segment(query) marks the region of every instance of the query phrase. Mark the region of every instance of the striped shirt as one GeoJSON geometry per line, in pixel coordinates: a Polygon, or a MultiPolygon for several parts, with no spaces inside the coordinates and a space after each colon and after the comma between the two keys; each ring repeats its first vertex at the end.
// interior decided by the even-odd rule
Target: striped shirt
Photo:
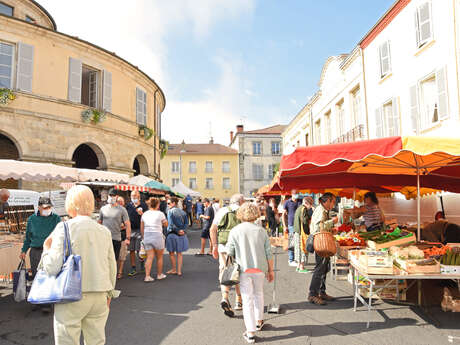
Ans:
{"type": "Polygon", "coordinates": [[[369,206],[365,205],[366,211],[363,215],[364,220],[366,228],[367,227],[369,227],[373,225],[380,224],[381,222],[381,211],[378,205],[369,206]]]}

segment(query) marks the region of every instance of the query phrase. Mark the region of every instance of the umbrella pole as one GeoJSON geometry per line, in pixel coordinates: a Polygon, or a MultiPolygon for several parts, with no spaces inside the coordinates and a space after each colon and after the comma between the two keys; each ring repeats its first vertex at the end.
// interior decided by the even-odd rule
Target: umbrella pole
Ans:
{"type": "Polygon", "coordinates": [[[420,227],[421,219],[420,221],[421,216],[420,201],[420,173],[418,167],[417,169],[417,240],[420,241],[420,227]]]}

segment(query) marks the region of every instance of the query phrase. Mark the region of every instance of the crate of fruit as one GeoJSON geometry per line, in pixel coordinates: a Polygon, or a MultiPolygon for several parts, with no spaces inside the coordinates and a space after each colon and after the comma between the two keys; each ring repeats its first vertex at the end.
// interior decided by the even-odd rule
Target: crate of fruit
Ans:
{"type": "Polygon", "coordinates": [[[440,261],[441,263],[441,274],[460,275],[460,252],[457,247],[452,249],[448,249],[446,253],[442,256],[440,261]]]}

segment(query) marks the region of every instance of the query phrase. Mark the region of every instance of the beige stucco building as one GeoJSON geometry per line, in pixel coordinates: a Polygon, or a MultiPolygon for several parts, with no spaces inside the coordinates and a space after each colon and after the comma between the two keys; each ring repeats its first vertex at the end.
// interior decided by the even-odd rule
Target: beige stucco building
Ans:
{"type": "Polygon", "coordinates": [[[115,54],[88,42],[59,32],[51,15],[34,0],[0,0],[0,117],[0,159],[14,159],[43,162],[51,162],[63,165],[106,170],[132,174],[139,173],[156,178],[160,177],[160,160],[159,147],[161,124],[161,114],[165,107],[165,96],[155,81],[136,67],[115,54]],[[1,105],[2,96],[7,98],[8,94],[13,96],[1,105]],[[98,122],[97,117],[101,115],[106,120],[98,122]]]}

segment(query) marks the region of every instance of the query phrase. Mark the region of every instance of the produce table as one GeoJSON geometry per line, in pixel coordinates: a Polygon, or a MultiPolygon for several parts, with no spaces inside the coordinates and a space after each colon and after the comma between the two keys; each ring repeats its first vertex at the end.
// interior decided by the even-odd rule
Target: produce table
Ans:
{"type": "Polygon", "coordinates": [[[369,318],[372,307],[372,301],[373,293],[378,291],[384,288],[395,287],[397,292],[397,300],[399,303],[399,289],[398,280],[414,280],[403,289],[406,291],[416,283],[418,284],[418,305],[421,306],[421,280],[456,280],[458,285],[460,279],[460,275],[442,274],[408,274],[396,268],[395,269],[395,274],[370,274],[366,273],[366,269],[357,262],[353,260],[350,262],[351,266],[353,279],[354,305],[353,311],[356,311],[357,307],[357,302],[358,300],[366,306],[368,311],[368,315],[367,328],[369,328],[370,324],[369,318]],[[368,303],[358,291],[365,286],[360,286],[358,280],[360,277],[369,283],[369,298],[368,303]],[[389,282],[383,285],[377,285],[376,280],[389,280],[389,282]]]}

